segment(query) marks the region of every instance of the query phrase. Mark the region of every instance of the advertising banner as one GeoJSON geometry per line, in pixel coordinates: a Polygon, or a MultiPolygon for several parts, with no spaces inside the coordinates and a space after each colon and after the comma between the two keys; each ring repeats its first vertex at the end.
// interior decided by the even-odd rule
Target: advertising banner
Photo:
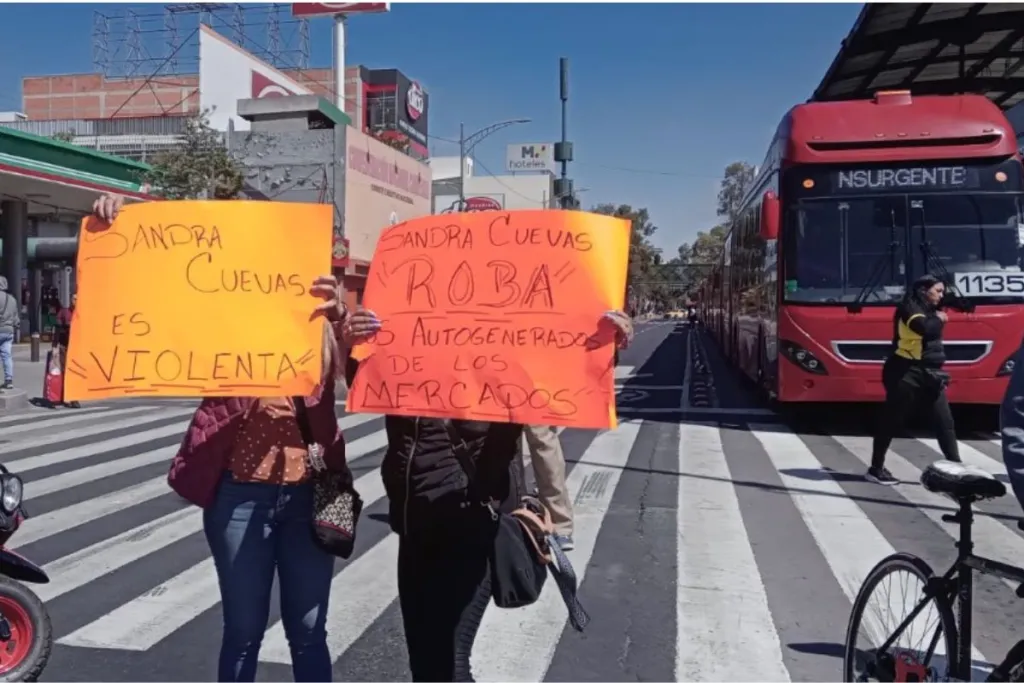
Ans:
{"type": "Polygon", "coordinates": [[[313,94],[311,90],[301,85],[278,70],[262,61],[207,26],[200,24],[199,47],[200,73],[200,109],[210,111],[210,125],[222,131],[228,130],[228,121],[233,119],[236,130],[249,130],[249,122],[236,115],[238,100],[280,96],[313,94]]]}
{"type": "Polygon", "coordinates": [[[553,154],[553,143],[521,143],[507,145],[506,164],[506,170],[510,172],[533,172],[542,171],[552,173],[557,172],[553,154]]]}

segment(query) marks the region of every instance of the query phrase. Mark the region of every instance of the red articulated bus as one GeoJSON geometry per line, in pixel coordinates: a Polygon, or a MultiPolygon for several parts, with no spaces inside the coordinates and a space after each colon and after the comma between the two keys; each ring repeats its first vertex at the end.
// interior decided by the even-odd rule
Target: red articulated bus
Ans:
{"type": "Polygon", "coordinates": [[[973,95],[912,97],[908,91],[878,93],[872,100],[798,104],[784,118],[725,243],[724,254],[701,290],[703,319],[729,360],[779,402],[877,402],[884,399],[880,367],[891,347],[893,308],[916,277],[928,272],[946,279],[949,291],[959,299],[957,310],[949,310],[945,338],[951,403],[1000,404],[1024,330],[1024,176],[1013,129],[1001,111],[985,97],[973,95]]]}

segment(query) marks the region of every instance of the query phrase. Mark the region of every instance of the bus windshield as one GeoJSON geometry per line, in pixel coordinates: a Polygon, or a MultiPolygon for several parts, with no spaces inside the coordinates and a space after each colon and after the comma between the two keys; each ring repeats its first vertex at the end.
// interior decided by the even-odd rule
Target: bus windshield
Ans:
{"type": "Polygon", "coordinates": [[[836,303],[891,304],[900,298],[909,282],[926,272],[951,278],[958,293],[978,303],[1024,303],[1024,274],[1021,270],[1024,239],[1024,214],[1021,195],[1008,193],[931,193],[918,195],[897,194],[850,197],[826,197],[797,201],[788,211],[782,237],[786,300],[795,303],[836,303]]]}

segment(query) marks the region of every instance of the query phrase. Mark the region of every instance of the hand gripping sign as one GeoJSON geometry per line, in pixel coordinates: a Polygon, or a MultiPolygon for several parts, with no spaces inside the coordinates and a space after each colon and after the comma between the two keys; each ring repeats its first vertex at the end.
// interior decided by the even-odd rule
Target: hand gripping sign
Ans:
{"type": "Polygon", "coordinates": [[[370,342],[356,347],[352,355],[362,362],[348,397],[348,411],[596,428],[616,427],[613,361],[614,329],[603,317],[606,311],[623,307],[631,224],[622,219],[581,212],[554,210],[445,214],[414,219],[382,230],[371,265],[363,305],[382,320],[382,328],[370,342]]]}
{"type": "Polygon", "coordinates": [[[308,292],[315,278],[330,271],[333,209],[328,205],[247,201],[166,201],[125,206],[111,226],[92,218],[83,219],[77,263],[78,301],[72,325],[65,384],[66,401],[131,396],[308,396],[320,381],[323,321],[309,319],[317,302],[308,292]]]}

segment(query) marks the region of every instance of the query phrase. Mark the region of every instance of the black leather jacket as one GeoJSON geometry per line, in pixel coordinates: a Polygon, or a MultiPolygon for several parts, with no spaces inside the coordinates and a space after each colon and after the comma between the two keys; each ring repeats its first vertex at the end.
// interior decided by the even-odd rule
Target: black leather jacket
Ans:
{"type": "MultiPolygon", "coordinates": [[[[458,523],[460,517],[483,510],[477,498],[485,496],[499,502],[502,510],[511,511],[524,493],[524,475],[521,454],[522,425],[514,424],[453,420],[453,426],[466,445],[475,468],[476,488],[474,498],[470,495],[468,477],[452,450],[451,439],[443,421],[435,418],[418,418],[388,415],[385,419],[388,446],[381,468],[382,479],[389,499],[389,524],[397,534],[414,534],[426,531],[439,524],[458,523]]],[[[346,366],[350,386],[359,365],[350,361],[346,366]]]]}
{"type": "Polygon", "coordinates": [[[440,419],[387,416],[385,421],[388,438],[388,448],[380,470],[389,500],[389,519],[392,530],[400,534],[414,534],[429,530],[436,525],[458,523],[459,518],[482,510],[479,498],[486,497],[500,502],[500,509],[510,512],[522,493],[523,474],[520,453],[521,425],[454,420],[453,425],[466,444],[475,469],[477,496],[470,496],[468,475],[453,452],[448,431],[440,419]]]}

